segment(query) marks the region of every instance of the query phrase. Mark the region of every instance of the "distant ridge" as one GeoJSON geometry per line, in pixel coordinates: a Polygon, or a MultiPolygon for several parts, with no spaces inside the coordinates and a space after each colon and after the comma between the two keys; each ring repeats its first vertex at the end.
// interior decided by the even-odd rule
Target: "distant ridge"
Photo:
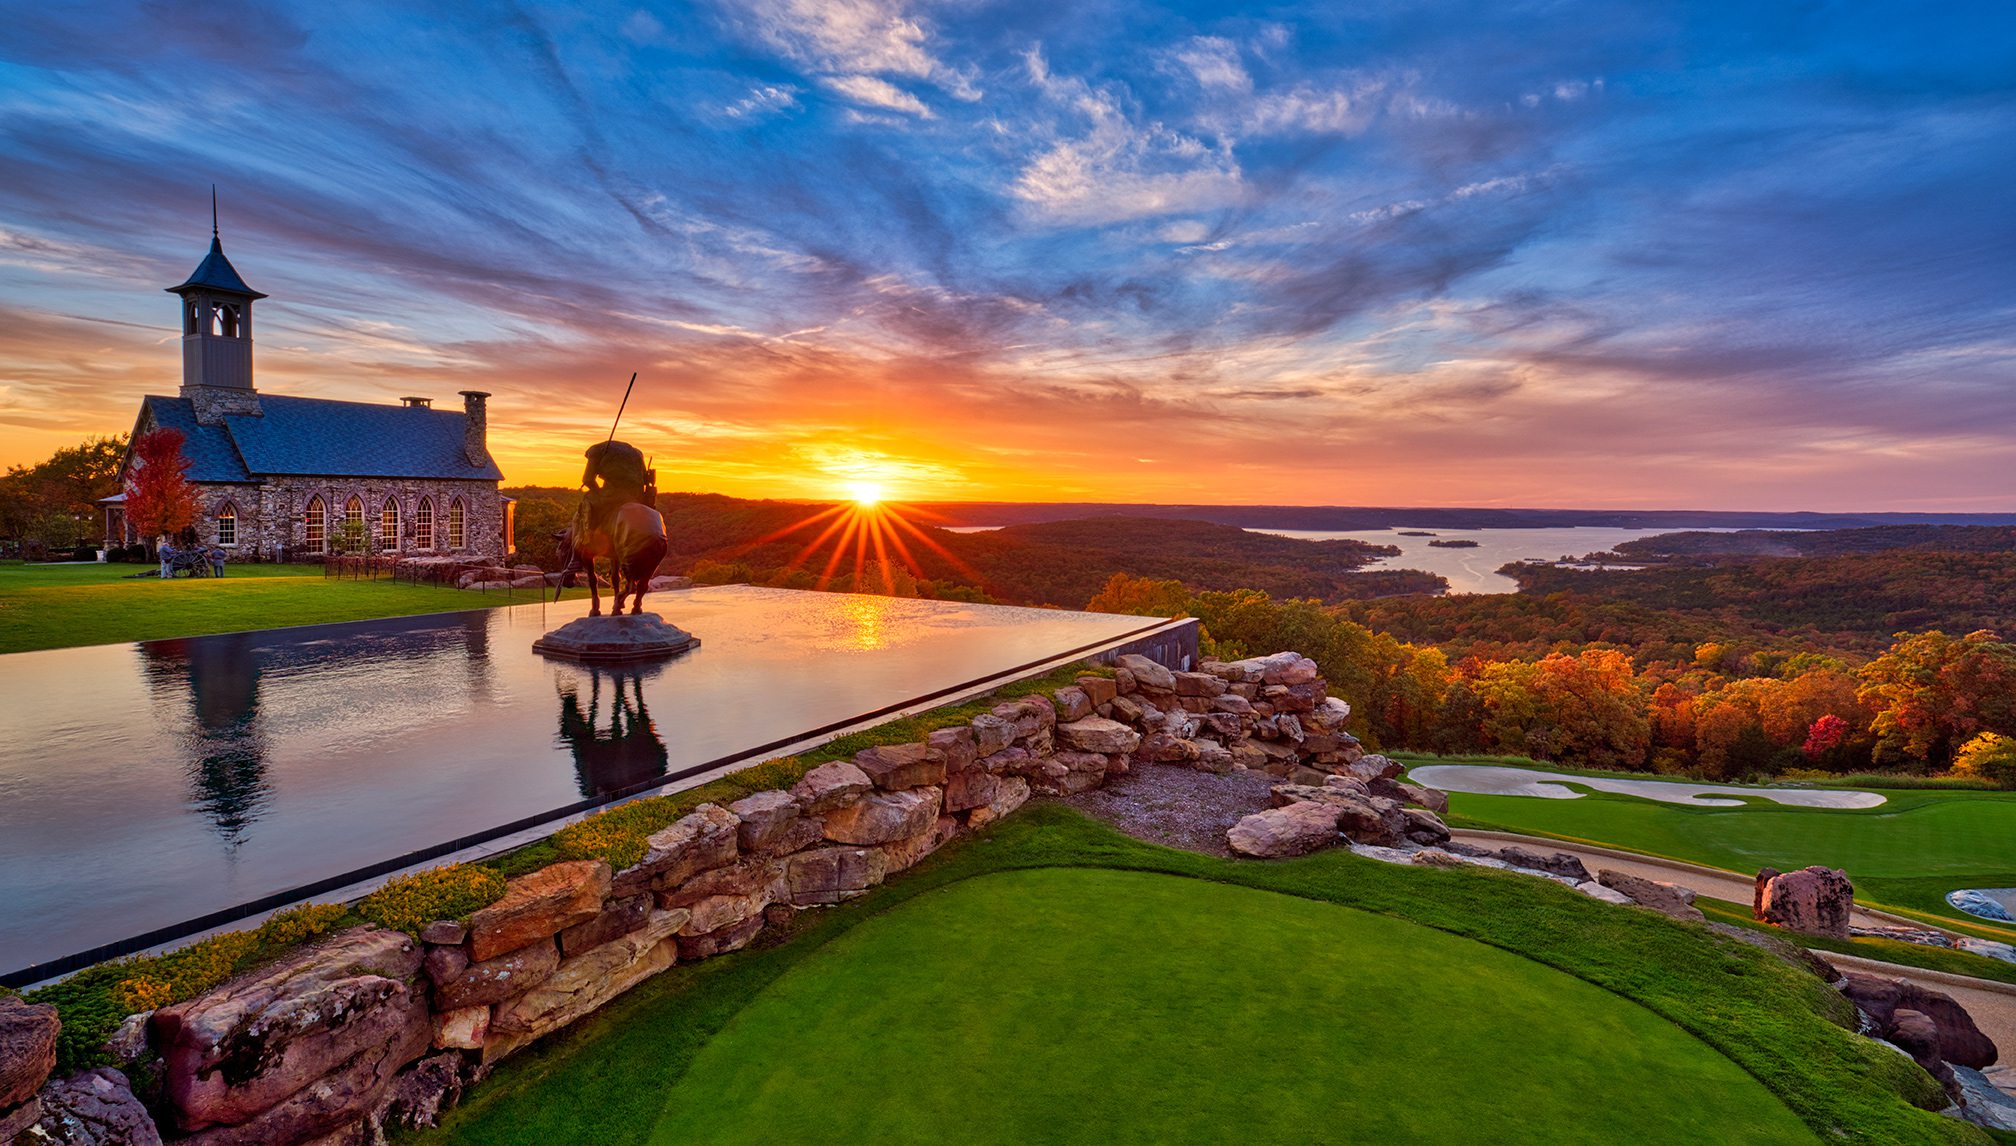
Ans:
{"type": "Polygon", "coordinates": [[[1191,519],[1249,528],[1329,531],[1398,528],[1546,528],[1571,526],[1664,529],[1742,528],[1755,529],[1844,529],[1888,525],[2016,525],[2016,513],[1846,513],[1683,510],[1591,510],[1523,508],[1377,507],[1174,505],[1111,503],[1039,503],[951,502],[919,504],[953,526],[997,526],[1107,517],[1143,517],[1191,519]]]}

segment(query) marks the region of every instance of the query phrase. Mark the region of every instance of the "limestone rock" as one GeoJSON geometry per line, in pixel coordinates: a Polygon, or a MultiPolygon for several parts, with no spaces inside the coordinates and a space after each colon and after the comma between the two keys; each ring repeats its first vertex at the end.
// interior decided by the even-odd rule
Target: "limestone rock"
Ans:
{"type": "Polygon", "coordinates": [[[674,964],[677,954],[676,943],[668,941],[692,916],[684,909],[653,911],[644,928],[563,961],[551,977],[531,991],[498,1008],[494,1011],[484,1052],[485,1061],[495,1061],[547,1033],[567,1025],[598,1008],[640,982],[674,964]]]}
{"type": "Polygon", "coordinates": [[[454,920],[438,920],[424,926],[419,936],[423,943],[433,945],[458,946],[467,940],[467,929],[465,924],[454,920]]]}
{"type": "Polygon", "coordinates": [[[856,754],[853,761],[878,788],[891,791],[943,784],[946,776],[945,760],[941,754],[935,757],[927,743],[911,743],[871,747],[856,754]]]}
{"type": "Polygon", "coordinates": [[[958,727],[935,730],[926,735],[926,744],[934,758],[942,762],[947,777],[976,768],[978,756],[977,737],[969,725],[958,727]]]}
{"type": "Polygon", "coordinates": [[[1704,913],[1692,905],[1696,895],[1692,890],[1669,883],[1655,881],[1608,869],[1599,870],[1597,878],[1600,883],[1629,897],[1639,905],[1684,921],[1700,922],[1705,919],[1704,913]]]}
{"type": "Polygon", "coordinates": [[[0,1111],[21,1104],[37,1093],[55,1066],[58,1036],[61,1025],[55,1008],[44,1004],[29,1004],[14,996],[0,996],[0,1111]]]}
{"type": "Polygon", "coordinates": [[[868,775],[854,764],[843,761],[830,761],[812,769],[793,786],[791,793],[807,814],[819,814],[855,801],[873,790],[874,784],[868,775]]]}
{"type": "Polygon", "coordinates": [[[570,958],[645,926],[652,906],[652,896],[644,894],[609,899],[600,913],[592,919],[565,929],[558,936],[560,955],[570,958]]]}
{"type": "Polygon", "coordinates": [[[931,831],[883,845],[881,849],[887,857],[886,866],[889,873],[906,870],[956,836],[961,829],[960,821],[954,817],[941,815],[931,831]]]}
{"type": "Polygon", "coordinates": [[[974,734],[977,755],[984,758],[1007,748],[1015,741],[1016,727],[1012,721],[990,713],[986,713],[975,717],[968,724],[974,734]]]}
{"type": "Polygon", "coordinates": [[[1114,720],[1095,716],[1091,716],[1057,726],[1056,733],[1058,738],[1067,748],[1082,752],[1106,754],[1132,753],[1142,742],[1141,734],[1126,725],[1114,720]]]}
{"type": "Polygon", "coordinates": [[[1393,779],[1401,774],[1403,766],[1380,754],[1365,754],[1355,761],[1343,766],[1342,773],[1369,782],[1378,779],[1393,779]]]}
{"type": "Polygon", "coordinates": [[[579,860],[555,864],[509,881],[503,899],[474,913],[469,920],[469,951],[472,961],[480,962],[551,936],[568,927],[593,919],[601,910],[603,900],[610,892],[612,880],[609,864],[600,860],[579,860]]]}
{"type": "Polygon", "coordinates": [[[1226,692],[1228,682],[1213,674],[1201,672],[1173,672],[1174,689],[1179,697],[1199,697],[1206,698],[1219,696],[1226,692]]]}
{"type": "Polygon", "coordinates": [[[994,798],[985,806],[973,808],[967,815],[967,827],[977,830],[1017,810],[1031,797],[1031,786],[1024,777],[1003,777],[994,798]]]}
{"type": "Polygon", "coordinates": [[[1557,852],[1543,855],[1515,845],[1507,845],[1496,853],[1498,857],[1513,867],[1539,871],[1569,879],[1579,884],[1592,881],[1592,877],[1581,860],[1572,855],[1557,852]]]}
{"type": "Polygon", "coordinates": [[[682,935],[677,939],[679,958],[689,961],[703,959],[742,948],[752,941],[765,925],[764,916],[760,914],[714,932],[693,936],[682,935]]]}
{"type": "Polygon", "coordinates": [[[481,1049],[487,1036],[492,1009],[486,1004],[436,1012],[432,1017],[433,1025],[432,1046],[436,1049],[481,1049]]]}
{"type": "MultiPolygon", "coordinates": [[[[1343,835],[1357,843],[1386,847],[1395,847],[1406,843],[1410,825],[1401,805],[1396,801],[1375,796],[1355,797],[1341,794],[1334,802],[1339,811],[1338,826],[1343,835]]],[[[1447,839],[1446,830],[1441,838],[1447,839]]]]}
{"type": "Polygon", "coordinates": [[[895,792],[878,792],[850,805],[828,812],[825,817],[825,837],[837,843],[860,845],[877,845],[916,835],[931,828],[940,813],[942,794],[939,788],[929,787],[895,792]]]}
{"type": "Polygon", "coordinates": [[[798,801],[787,792],[770,790],[756,793],[730,804],[727,809],[738,818],[738,849],[745,853],[769,852],[790,835],[792,827],[800,817],[802,809],[798,801]]]}
{"type": "Polygon", "coordinates": [[[1853,886],[1843,871],[1821,866],[1811,866],[1797,871],[1774,875],[1767,880],[1760,874],[1753,910],[1755,918],[1790,930],[1845,939],[1849,937],[1849,918],[1853,903],[1853,886]]]}
{"type": "Polygon", "coordinates": [[[678,934],[684,937],[693,937],[720,931],[735,926],[753,918],[759,919],[773,900],[772,889],[766,886],[748,893],[715,895],[696,900],[691,905],[689,918],[678,929],[678,934]]]}
{"type": "Polygon", "coordinates": [[[261,1143],[302,1141],[355,1120],[373,1105],[401,1066],[425,1053],[433,1035],[426,995],[419,982],[421,954],[415,941],[398,932],[362,927],[345,931],[186,1002],[162,1008],[153,1014],[154,1043],[162,1052],[163,1104],[181,1130],[217,1129],[199,1139],[206,1143],[261,1143]]]}
{"type": "MultiPolygon", "coordinates": [[[[697,875],[678,887],[657,894],[657,903],[660,908],[692,907],[704,899],[725,896],[750,896],[774,893],[781,883],[786,861],[777,857],[745,857],[735,863],[697,875]]],[[[710,927],[700,927],[695,932],[714,929],[710,927]]]]}
{"type": "Polygon", "coordinates": [[[1898,1011],[1914,1011],[1927,1017],[1938,1030],[1939,1056],[1945,1061],[1979,1070],[1997,1062],[1997,1047],[1980,1030],[1967,1010],[1950,996],[1909,981],[1847,971],[1840,986],[1841,992],[1871,1017],[1880,1030],[1887,1031],[1898,1011]]]}
{"type": "MultiPolygon", "coordinates": [[[[676,886],[697,873],[730,863],[739,855],[739,819],[729,810],[708,802],[648,838],[645,856],[636,864],[617,874],[609,888],[612,895],[624,896],[676,886]]],[[[834,763],[859,775],[852,765],[834,763]]],[[[860,779],[862,791],[868,790],[865,776],[860,779]]]]}
{"type": "Polygon", "coordinates": [[[1093,714],[1093,705],[1085,690],[1074,685],[1058,689],[1052,695],[1060,722],[1077,721],[1093,714]]]}
{"type": "Polygon", "coordinates": [[[1174,693],[1176,686],[1176,679],[1173,671],[1145,656],[1137,654],[1123,654],[1116,658],[1116,670],[1123,670],[1131,675],[1137,687],[1144,690],[1174,693]]]}
{"type": "Polygon", "coordinates": [[[1079,676],[1076,681],[1077,686],[1083,691],[1094,708],[1112,702],[1118,695],[1116,683],[1112,678],[1089,674],[1079,676]]]}
{"type": "Polygon", "coordinates": [[[31,1096],[25,1102],[10,1108],[0,1108],[0,1143],[9,1143],[39,1123],[43,1114],[43,1107],[39,1096],[31,1096]]]}
{"type": "Polygon", "coordinates": [[[1227,831],[1227,845],[1235,854],[1256,858],[1278,858],[1306,854],[1339,843],[1337,808],[1329,803],[1302,802],[1245,816],[1227,831]]]}
{"type": "MultiPolygon", "coordinates": [[[[128,1078],[120,1071],[109,1067],[90,1070],[51,1083],[40,1092],[39,1135],[22,1140],[41,1146],[160,1146],[162,1140],[153,1120],[142,1103],[133,1094],[128,1078]]],[[[9,1137],[0,1136],[0,1141],[12,1141],[9,1137]]]]}
{"type": "Polygon", "coordinates": [[[1407,807],[1402,806],[1401,814],[1405,822],[1403,834],[1408,841],[1420,845],[1433,846],[1447,842],[1451,836],[1447,828],[1435,814],[1423,808],[1407,807]]]}
{"type": "MultiPolygon", "coordinates": [[[[784,889],[790,904],[800,907],[837,903],[858,896],[884,880],[886,873],[886,856],[879,848],[834,846],[818,848],[793,854],[786,859],[784,889]]],[[[1018,781],[1022,785],[1026,795],[1026,781],[1018,781]]]]}
{"type": "Polygon", "coordinates": [[[943,810],[949,812],[959,812],[986,806],[998,796],[1003,782],[1001,776],[976,768],[967,771],[953,774],[948,780],[944,791],[943,810]]]}
{"type": "MultiPolygon", "coordinates": [[[[551,975],[560,963],[560,953],[553,941],[546,938],[488,960],[468,963],[459,973],[447,978],[436,978],[435,1007],[445,1010],[485,1006],[508,999],[538,985],[551,975]]],[[[430,976],[438,975],[434,952],[429,952],[430,976]]]]}

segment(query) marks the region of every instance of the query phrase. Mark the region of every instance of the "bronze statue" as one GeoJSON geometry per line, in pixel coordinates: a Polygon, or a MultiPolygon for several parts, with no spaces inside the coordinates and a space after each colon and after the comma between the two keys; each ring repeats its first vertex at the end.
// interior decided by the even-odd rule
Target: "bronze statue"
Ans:
{"type": "Polygon", "coordinates": [[[631,613],[641,613],[643,596],[668,547],[663,520],[655,508],[655,473],[637,448],[613,438],[589,448],[582,484],[588,491],[569,528],[559,535],[559,549],[566,559],[559,580],[560,587],[571,587],[576,570],[585,569],[591,593],[591,617],[602,614],[595,561],[606,557],[611,561],[610,580],[615,599],[612,613],[621,614],[626,593],[633,595],[631,613]]]}

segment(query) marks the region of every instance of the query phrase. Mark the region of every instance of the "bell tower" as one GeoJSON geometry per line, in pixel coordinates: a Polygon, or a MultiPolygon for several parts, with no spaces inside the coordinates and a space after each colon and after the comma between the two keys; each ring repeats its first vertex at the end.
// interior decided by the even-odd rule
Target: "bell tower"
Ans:
{"type": "Polygon", "coordinates": [[[182,397],[191,400],[200,424],[219,424],[226,415],[259,415],[261,411],[253,380],[252,303],[267,296],[249,287],[224,255],[218,233],[215,190],[213,186],[213,239],[208,254],[184,283],[166,290],[180,296],[183,357],[182,397]]]}

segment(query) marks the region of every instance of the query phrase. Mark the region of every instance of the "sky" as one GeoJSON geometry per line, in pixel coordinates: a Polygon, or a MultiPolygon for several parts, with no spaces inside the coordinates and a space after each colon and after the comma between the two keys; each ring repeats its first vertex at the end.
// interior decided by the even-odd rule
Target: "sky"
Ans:
{"type": "Polygon", "coordinates": [[[141,395],[179,386],[175,285],[204,255],[214,183],[226,253],[256,289],[256,372],[261,391],[373,401],[489,390],[492,449],[511,484],[574,482],[582,447],[605,436],[630,372],[640,375],[620,434],[654,456],[663,488],[770,497],[832,497],[867,481],[903,499],[2000,511],[2016,509],[2016,14],[2007,3],[1327,2],[1299,5],[758,0],[690,5],[147,3],[7,5],[0,54],[0,464],[32,462],[85,436],[129,430],[141,395]]]}

